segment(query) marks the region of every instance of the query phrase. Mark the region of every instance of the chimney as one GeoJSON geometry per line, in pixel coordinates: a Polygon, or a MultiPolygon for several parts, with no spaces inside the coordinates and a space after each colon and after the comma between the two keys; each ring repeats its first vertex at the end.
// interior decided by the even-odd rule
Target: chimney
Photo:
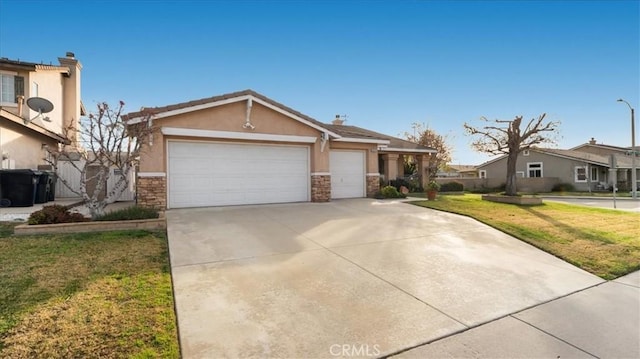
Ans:
{"type": "Polygon", "coordinates": [[[589,142],[590,145],[595,145],[596,143],[596,141],[594,137],[592,137],[589,142]]]}
{"type": "Polygon", "coordinates": [[[341,119],[340,115],[336,115],[334,121],[333,119],[332,124],[337,125],[342,125],[344,122],[345,121],[341,119]]]}
{"type": "MultiPolygon", "coordinates": [[[[81,75],[82,65],[75,57],[74,52],[66,52],[66,56],[58,58],[60,65],[70,68],[69,75],[63,77],[62,119],[62,124],[63,128],[79,128],[78,122],[81,116],[81,75]]],[[[76,146],[79,134],[70,134],[69,140],[72,142],[71,146],[76,146]]]]}

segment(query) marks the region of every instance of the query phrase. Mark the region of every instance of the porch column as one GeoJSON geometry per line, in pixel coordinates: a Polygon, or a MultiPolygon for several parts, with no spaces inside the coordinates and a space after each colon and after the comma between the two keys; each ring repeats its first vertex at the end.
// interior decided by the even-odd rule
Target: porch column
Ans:
{"type": "Polygon", "coordinates": [[[385,154],[383,155],[385,175],[385,180],[388,181],[395,180],[398,176],[398,161],[399,155],[395,154],[385,154]]]}
{"type": "Polygon", "coordinates": [[[416,158],[416,164],[418,172],[420,176],[421,181],[423,188],[425,188],[428,182],[428,176],[429,162],[430,156],[428,155],[417,155],[416,158]]]}
{"type": "Polygon", "coordinates": [[[402,177],[404,176],[404,164],[405,156],[401,154],[399,156],[398,154],[397,165],[397,176],[402,177]]]}

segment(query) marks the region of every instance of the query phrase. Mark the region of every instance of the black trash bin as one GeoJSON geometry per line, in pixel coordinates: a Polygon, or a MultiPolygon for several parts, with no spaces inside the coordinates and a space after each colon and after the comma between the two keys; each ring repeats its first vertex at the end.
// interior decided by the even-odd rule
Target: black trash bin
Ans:
{"type": "Polygon", "coordinates": [[[26,207],[33,206],[35,202],[38,183],[39,182],[40,172],[27,169],[21,169],[19,170],[0,170],[0,185],[2,190],[0,202],[11,207],[26,207]]]}
{"type": "Polygon", "coordinates": [[[35,199],[34,203],[39,204],[45,203],[48,201],[50,184],[49,181],[49,173],[45,171],[33,171],[39,178],[36,191],[35,199]]]}

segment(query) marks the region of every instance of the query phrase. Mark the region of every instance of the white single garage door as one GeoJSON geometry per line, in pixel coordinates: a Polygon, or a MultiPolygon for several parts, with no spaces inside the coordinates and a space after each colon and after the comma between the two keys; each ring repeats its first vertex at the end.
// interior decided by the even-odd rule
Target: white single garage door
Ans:
{"type": "Polygon", "coordinates": [[[364,151],[342,151],[336,150],[330,152],[331,186],[331,197],[335,199],[344,198],[352,198],[365,197],[365,155],[364,151]]]}
{"type": "Polygon", "coordinates": [[[233,205],[294,202],[309,201],[309,158],[308,147],[200,142],[168,141],[168,186],[169,208],[176,208],[233,205]]]}

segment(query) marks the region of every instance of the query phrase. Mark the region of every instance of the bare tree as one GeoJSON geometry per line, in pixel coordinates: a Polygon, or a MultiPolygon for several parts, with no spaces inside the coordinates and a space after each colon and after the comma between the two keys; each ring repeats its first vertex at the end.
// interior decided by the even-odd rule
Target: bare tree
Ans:
{"type": "MultiPolygon", "coordinates": [[[[448,144],[449,139],[446,135],[444,136],[439,134],[423,123],[412,123],[413,133],[405,132],[404,137],[409,141],[425,146],[433,148],[437,150],[437,154],[432,154],[430,158],[428,171],[430,180],[434,179],[439,169],[444,168],[445,165],[451,161],[452,147],[448,144]]],[[[405,158],[405,162],[409,159],[405,158]]],[[[405,167],[409,164],[405,163],[405,167]]]]}
{"type": "Polygon", "coordinates": [[[77,138],[80,142],[78,147],[66,146],[56,149],[48,149],[50,156],[49,162],[58,173],[58,161],[67,160],[74,168],[80,172],[80,180],[79,187],[61,177],[58,178],[68,189],[82,198],[84,204],[89,210],[92,218],[103,214],[106,206],[118,199],[129,185],[130,172],[135,170],[143,143],[152,130],[145,122],[129,127],[122,118],[121,114],[125,104],[121,100],[114,110],[105,102],[97,103],[97,111],[79,120],[78,128],[72,126],[63,130],[68,138],[77,138]],[[115,176],[115,185],[105,194],[108,180],[111,176],[115,176]],[[74,159],[79,161],[70,161],[74,159]]]}
{"type": "Polygon", "coordinates": [[[464,125],[465,132],[469,135],[478,137],[472,143],[472,147],[477,151],[495,155],[503,154],[507,155],[507,168],[506,187],[505,194],[511,196],[517,195],[516,174],[516,165],[518,156],[522,151],[530,148],[536,145],[546,143],[556,143],[556,138],[550,134],[556,133],[559,122],[550,121],[545,123],[544,119],[546,115],[544,113],[537,118],[533,118],[528,122],[523,132],[520,128],[524,116],[517,116],[512,120],[498,120],[490,121],[483,117],[481,120],[487,123],[493,123],[496,125],[486,125],[482,127],[474,127],[466,123],[464,125]]]}

